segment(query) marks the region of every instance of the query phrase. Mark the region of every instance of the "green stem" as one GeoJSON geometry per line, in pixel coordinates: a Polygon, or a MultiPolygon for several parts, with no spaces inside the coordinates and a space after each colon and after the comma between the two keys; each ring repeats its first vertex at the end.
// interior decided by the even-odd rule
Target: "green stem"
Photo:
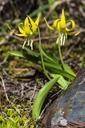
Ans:
{"type": "Polygon", "coordinates": [[[62,65],[64,64],[61,52],[61,47],[59,42],[58,44],[58,49],[60,58],[62,65]]]}
{"type": "Polygon", "coordinates": [[[61,50],[61,40],[60,40],[62,35],[59,33],[59,39],[58,44],[58,48],[60,59],[63,67],[64,69],[64,63],[61,50]]]}
{"type": "Polygon", "coordinates": [[[42,51],[41,40],[40,31],[38,27],[39,39],[39,48],[41,59],[42,66],[44,73],[47,77],[49,79],[51,78],[49,77],[45,68],[43,56],[42,51]]]}

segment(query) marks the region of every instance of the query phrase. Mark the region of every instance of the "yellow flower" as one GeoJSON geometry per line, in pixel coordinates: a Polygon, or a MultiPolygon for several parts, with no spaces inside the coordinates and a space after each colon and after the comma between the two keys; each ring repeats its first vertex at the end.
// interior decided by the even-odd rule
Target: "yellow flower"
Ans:
{"type": "Polygon", "coordinates": [[[24,23],[20,23],[18,24],[18,28],[20,33],[15,35],[19,36],[22,37],[22,36],[25,37],[29,35],[31,35],[36,32],[37,29],[40,21],[40,15],[39,15],[36,20],[35,22],[32,20],[30,16],[27,16],[24,21],[24,23]]]}
{"type": "Polygon", "coordinates": [[[76,26],[74,21],[72,20],[70,20],[66,21],[65,12],[64,14],[64,9],[62,9],[62,11],[61,18],[59,19],[54,20],[52,26],[49,25],[45,17],[44,19],[46,23],[48,28],[52,30],[60,31],[71,35],[71,34],[76,36],[81,32],[78,32],[74,34],[73,33],[75,29],[76,26]],[[71,28],[69,28],[71,29],[67,28],[67,24],[70,24],[71,26],[71,28]]]}

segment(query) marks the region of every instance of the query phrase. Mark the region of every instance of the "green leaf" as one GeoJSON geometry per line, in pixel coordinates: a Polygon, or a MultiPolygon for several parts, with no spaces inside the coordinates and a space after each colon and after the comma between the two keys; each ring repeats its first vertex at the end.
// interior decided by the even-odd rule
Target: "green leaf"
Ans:
{"type": "Polygon", "coordinates": [[[53,79],[52,79],[43,86],[39,91],[35,99],[32,110],[32,115],[33,119],[37,119],[35,120],[39,119],[40,114],[42,107],[42,106],[49,91],[53,86],[56,82],[60,85],[58,86],[64,90],[66,90],[69,84],[69,82],[64,79],[61,75],[57,74],[52,74],[53,79]]]}
{"type": "Polygon", "coordinates": [[[56,64],[51,62],[47,63],[49,62],[44,62],[44,63],[46,67],[55,68],[57,70],[58,69],[62,70],[62,68],[60,64],[56,63],[56,64]]]}
{"type": "Polygon", "coordinates": [[[35,57],[39,57],[41,55],[37,52],[34,52],[34,51],[26,47],[24,47],[24,51],[25,49],[27,53],[28,54],[35,57]]]}
{"type": "Polygon", "coordinates": [[[64,90],[66,90],[68,86],[70,83],[69,81],[65,80],[63,76],[58,74],[55,74],[54,77],[56,75],[58,78],[57,83],[58,83],[60,88],[64,90]]]}
{"type": "Polygon", "coordinates": [[[76,77],[71,74],[68,74],[70,73],[65,71],[60,67],[58,67],[60,66],[56,64],[56,65],[49,63],[44,62],[44,64],[47,70],[51,73],[55,74],[59,74],[65,77],[66,78],[70,79],[68,80],[72,80],[76,77]]]}
{"type": "Polygon", "coordinates": [[[33,119],[37,119],[36,120],[39,118],[42,107],[42,106],[49,91],[57,81],[59,77],[60,76],[56,76],[56,74],[53,79],[52,79],[43,86],[39,91],[35,99],[32,110],[32,115],[33,119]]]}
{"type": "Polygon", "coordinates": [[[19,51],[21,52],[17,51],[10,51],[9,54],[17,57],[25,58],[24,54],[22,53],[24,52],[19,51]]]}
{"type": "Polygon", "coordinates": [[[48,55],[46,54],[42,48],[40,48],[41,51],[43,56],[47,58],[49,60],[54,63],[56,63],[56,61],[48,55]]]}
{"type": "Polygon", "coordinates": [[[76,75],[72,69],[71,69],[69,65],[68,67],[68,65],[64,63],[63,66],[65,71],[75,77],[76,77],[76,75]]]}

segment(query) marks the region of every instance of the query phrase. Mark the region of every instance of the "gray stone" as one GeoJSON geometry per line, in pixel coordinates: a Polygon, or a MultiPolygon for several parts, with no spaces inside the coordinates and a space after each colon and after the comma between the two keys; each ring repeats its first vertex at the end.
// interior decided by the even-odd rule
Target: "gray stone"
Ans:
{"type": "Polygon", "coordinates": [[[57,126],[61,126],[62,127],[71,125],[69,124],[74,124],[83,128],[85,127],[85,69],[81,69],[76,78],[65,92],[53,102],[53,103],[48,109],[46,113],[46,115],[43,121],[45,126],[45,128],[57,128],[57,126]]]}

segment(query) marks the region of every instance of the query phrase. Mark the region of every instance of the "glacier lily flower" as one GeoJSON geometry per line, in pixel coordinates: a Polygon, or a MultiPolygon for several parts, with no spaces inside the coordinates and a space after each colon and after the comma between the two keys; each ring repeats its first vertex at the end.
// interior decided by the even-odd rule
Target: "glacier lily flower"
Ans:
{"type": "Polygon", "coordinates": [[[18,28],[20,33],[18,34],[16,34],[16,36],[23,37],[27,37],[24,42],[23,45],[23,49],[25,45],[28,41],[28,46],[30,46],[33,51],[33,40],[28,38],[30,37],[29,36],[33,35],[37,30],[39,25],[40,20],[40,16],[39,14],[35,22],[32,20],[30,16],[27,16],[24,21],[24,23],[20,23],[18,24],[18,28]]]}
{"type": "Polygon", "coordinates": [[[39,15],[35,22],[32,20],[30,16],[28,16],[25,18],[24,23],[20,23],[19,22],[18,27],[20,34],[16,34],[17,36],[22,37],[26,37],[30,35],[32,35],[36,32],[39,25],[40,17],[40,15],[39,15]]]}
{"type": "Polygon", "coordinates": [[[45,17],[44,19],[48,28],[52,30],[56,30],[57,31],[62,32],[68,35],[72,35],[76,36],[81,32],[74,33],[74,31],[76,27],[74,20],[67,20],[66,22],[65,12],[64,14],[64,9],[62,9],[62,13],[60,19],[55,19],[53,22],[52,26],[49,25],[45,17]],[[71,26],[71,28],[68,28],[67,25],[68,24],[72,25],[71,26]]]}
{"type": "Polygon", "coordinates": [[[44,19],[48,28],[52,30],[58,31],[58,36],[56,40],[56,44],[58,45],[58,49],[60,57],[61,62],[64,69],[64,64],[61,51],[61,46],[65,44],[66,40],[68,35],[72,35],[76,36],[81,32],[77,32],[76,34],[75,30],[76,26],[74,20],[66,20],[65,13],[64,14],[64,9],[62,9],[62,13],[60,18],[58,19],[53,20],[53,24],[51,25],[49,25],[45,17],[44,19]],[[69,27],[66,25],[70,24],[71,26],[71,28],[67,28],[69,27]]]}

